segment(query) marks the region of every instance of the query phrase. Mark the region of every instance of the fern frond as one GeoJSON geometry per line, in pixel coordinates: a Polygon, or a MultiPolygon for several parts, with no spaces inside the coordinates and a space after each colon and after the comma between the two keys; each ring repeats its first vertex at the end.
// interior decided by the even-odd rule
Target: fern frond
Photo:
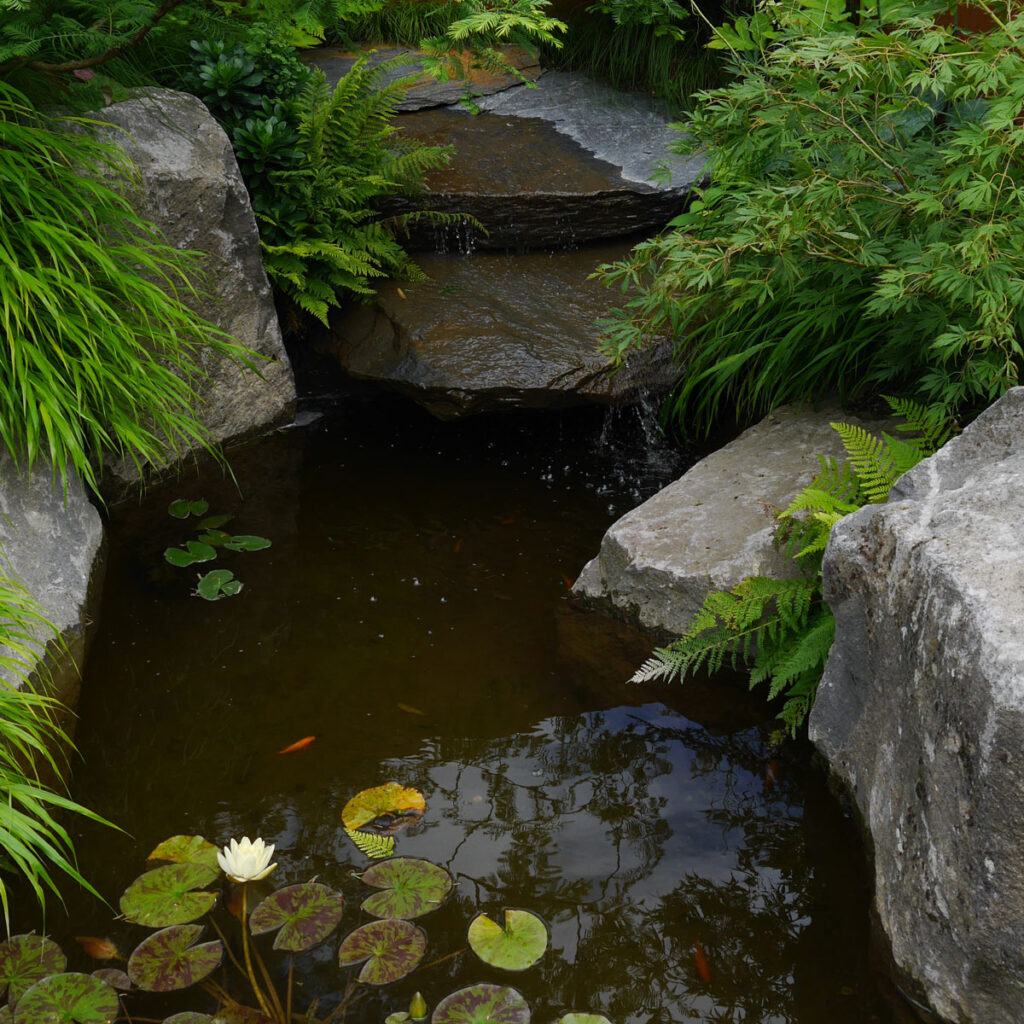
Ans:
{"type": "Polygon", "coordinates": [[[364,855],[372,859],[379,859],[393,856],[395,845],[395,840],[393,836],[387,835],[378,835],[364,832],[354,829],[345,828],[346,834],[364,855]]]}
{"type": "Polygon", "coordinates": [[[861,426],[844,423],[832,423],[831,427],[838,433],[859,480],[862,492],[870,503],[885,502],[889,491],[900,474],[896,470],[893,457],[884,439],[873,435],[861,426]]]}
{"type": "Polygon", "coordinates": [[[927,455],[933,453],[948,441],[952,433],[950,412],[947,406],[940,404],[926,406],[913,400],[891,396],[883,396],[893,413],[903,418],[906,422],[898,427],[901,431],[916,432],[921,434],[921,444],[927,455]]]}

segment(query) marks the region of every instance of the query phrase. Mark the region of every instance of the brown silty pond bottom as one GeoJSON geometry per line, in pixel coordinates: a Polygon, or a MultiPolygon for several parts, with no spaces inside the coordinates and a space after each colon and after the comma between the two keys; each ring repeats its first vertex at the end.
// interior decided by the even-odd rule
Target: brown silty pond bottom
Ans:
{"type": "MultiPolygon", "coordinates": [[[[762,701],[730,683],[632,686],[623,681],[650,650],[650,641],[569,606],[566,591],[610,522],[683,470],[680,454],[641,446],[632,412],[617,412],[610,432],[601,412],[516,415],[442,424],[398,401],[361,402],[232,454],[237,486],[215,469],[151,491],[143,503],[114,509],[104,605],[83,688],[74,796],[127,831],[75,826],[82,870],[114,906],[157,842],[175,833],[200,834],[219,844],[246,834],[276,843],[279,867],[259,891],[316,877],[347,895],[341,935],[364,921],[358,872],[368,863],[341,830],[341,809],[355,792],[391,780],[421,789],[429,806],[422,822],[398,836],[398,854],[430,859],[453,874],[457,887],[444,906],[418,921],[428,934],[428,962],[465,947],[466,926],[478,910],[529,909],[548,922],[551,944],[541,963],[519,975],[498,971],[466,953],[367,996],[349,1010],[348,1022],[377,1024],[421,989],[431,1007],[456,988],[482,980],[515,986],[529,1001],[537,1024],[550,1024],[570,1010],[605,1014],[614,1023],[723,1021],[858,1024],[903,1020],[880,990],[868,933],[868,888],[860,845],[800,743],[773,751],[762,701]],[[165,514],[176,497],[206,498],[212,513],[233,513],[230,531],[268,536],[274,546],[222,560],[246,585],[240,596],[211,604],[190,595],[196,570],[166,566],[161,552],[192,537],[191,527],[165,514]],[[291,755],[275,753],[307,735],[316,740],[291,755]],[[696,960],[697,943],[707,956],[706,978],[696,960]]],[[[72,970],[92,970],[73,935],[111,936],[125,952],[148,933],[83,895],[69,894],[69,917],[51,907],[46,928],[69,950],[72,970]]],[[[297,1010],[319,998],[321,1015],[334,1007],[352,971],[336,967],[338,936],[297,960],[297,1010]]],[[[213,1008],[192,992],[141,1014],[213,1008]]],[[[263,946],[279,977],[287,967],[263,946]]]]}

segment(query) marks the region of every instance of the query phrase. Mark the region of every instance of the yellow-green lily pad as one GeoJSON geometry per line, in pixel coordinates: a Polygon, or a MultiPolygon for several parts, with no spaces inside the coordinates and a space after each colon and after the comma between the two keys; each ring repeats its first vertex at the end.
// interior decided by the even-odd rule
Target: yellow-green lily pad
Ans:
{"type": "Polygon", "coordinates": [[[425,800],[421,793],[415,789],[404,787],[395,782],[390,782],[383,785],[362,791],[348,801],[342,813],[342,822],[346,829],[358,829],[384,816],[398,821],[405,820],[418,820],[426,810],[425,800]]]}
{"type": "Polygon", "coordinates": [[[162,927],[186,923],[196,919],[212,909],[217,899],[216,893],[193,891],[211,883],[218,877],[219,871],[201,863],[179,863],[156,868],[145,873],[135,880],[122,895],[119,905],[122,913],[128,921],[151,927],[162,927]]]}
{"type": "Polygon", "coordinates": [[[489,965],[511,971],[525,970],[537,962],[545,952],[548,939],[546,926],[538,916],[528,911],[515,909],[505,909],[504,928],[484,913],[478,914],[471,922],[468,933],[468,943],[479,958],[489,965]]]}
{"type": "Polygon", "coordinates": [[[161,842],[148,856],[148,861],[164,861],[176,863],[202,864],[219,874],[219,866],[217,857],[218,849],[215,845],[199,835],[176,835],[161,842]]]}

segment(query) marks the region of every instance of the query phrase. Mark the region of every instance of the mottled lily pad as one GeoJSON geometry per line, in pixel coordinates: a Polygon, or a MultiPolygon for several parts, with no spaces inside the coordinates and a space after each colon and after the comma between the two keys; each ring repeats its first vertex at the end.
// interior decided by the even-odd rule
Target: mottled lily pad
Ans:
{"type": "Polygon", "coordinates": [[[130,991],[133,987],[130,979],[125,971],[115,968],[101,968],[92,972],[92,976],[98,978],[114,988],[121,991],[130,991]]]}
{"type": "Polygon", "coordinates": [[[0,987],[9,988],[8,1001],[15,1006],[30,986],[47,976],[63,972],[67,964],[66,956],[58,945],[47,937],[34,934],[20,934],[0,943],[0,987]]]}
{"type": "Polygon", "coordinates": [[[220,872],[217,858],[218,848],[200,835],[176,835],[160,843],[148,856],[148,861],[166,861],[176,863],[203,864],[215,872],[220,872]]]}
{"type": "Polygon", "coordinates": [[[577,1013],[573,1012],[562,1016],[555,1024],[612,1024],[605,1016],[599,1014],[581,1013],[577,1013]]]}
{"type": "Polygon", "coordinates": [[[218,940],[196,946],[192,945],[202,932],[202,925],[189,924],[165,928],[146,939],[136,947],[128,961],[128,974],[134,984],[143,990],[163,992],[186,988],[208,976],[220,963],[223,953],[222,943],[218,940]]]}
{"type": "Polygon", "coordinates": [[[504,928],[487,915],[482,913],[477,915],[470,924],[468,935],[469,945],[480,959],[492,966],[513,971],[524,970],[536,963],[543,955],[547,946],[547,930],[542,920],[534,914],[524,910],[505,909],[504,928]]]}
{"type": "Polygon", "coordinates": [[[193,1011],[184,1011],[172,1015],[164,1019],[163,1024],[208,1024],[212,1019],[210,1015],[193,1011]]]}
{"type": "Polygon", "coordinates": [[[426,934],[419,928],[406,920],[384,920],[372,922],[362,926],[346,936],[339,950],[339,965],[343,967],[352,966],[365,961],[358,977],[358,981],[372,985],[384,985],[398,980],[417,968],[426,950],[426,934]]]}
{"type": "Polygon", "coordinates": [[[372,859],[376,859],[389,857],[394,853],[395,845],[395,837],[388,835],[379,835],[346,828],[345,833],[363,854],[372,859]]]}
{"type": "Polygon", "coordinates": [[[457,991],[444,998],[436,1007],[431,1018],[431,1024],[529,1024],[531,1015],[528,1004],[519,992],[512,988],[490,984],[481,983],[457,991]]]}
{"type": "Polygon", "coordinates": [[[280,928],[274,942],[274,948],[290,952],[303,952],[313,948],[330,934],[341,920],[343,903],[341,894],[320,883],[310,882],[289,886],[275,892],[262,901],[251,914],[249,923],[251,934],[258,935],[280,928]]]}
{"type": "Polygon", "coordinates": [[[173,517],[180,519],[185,519],[192,515],[201,516],[207,512],[209,507],[208,502],[202,499],[196,500],[177,499],[171,502],[168,508],[168,513],[173,517]]]}
{"type": "Polygon", "coordinates": [[[343,826],[348,829],[358,829],[383,816],[411,817],[417,820],[425,812],[426,804],[422,794],[415,789],[403,787],[394,781],[362,791],[348,801],[342,813],[343,826]]]}
{"type": "Polygon", "coordinates": [[[362,882],[381,891],[370,895],[361,905],[363,910],[377,918],[410,919],[423,915],[439,906],[450,891],[453,883],[450,874],[442,868],[423,859],[400,857],[373,865],[362,874],[362,882]]]}
{"type": "Polygon", "coordinates": [[[120,1007],[117,992],[102,980],[86,974],[76,973],[60,973],[38,981],[28,989],[16,1005],[15,1014],[16,1024],[109,1024],[119,1015],[120,1007]]]}
{"type": "Polygon", "coordinates": [[[120,899],[120,910],[127,920],[150,927],[161,927],[189,922],[203,915],[213,907],[217,897],[215,893],[191,891],[213,882],[218,876],[218,871],[199,863],[180,863],[156,868],[143,874],[130,885],[120,899]]]}
{"type": "Polygon", "coordinates": [[[212,546],[195,541],[190,541],[182,548],[167,548],[164,553],[165,560],[172,565],[179,567],[186,567],[196,563],[210,561],[217,557],[216,550],[212,546]]]}

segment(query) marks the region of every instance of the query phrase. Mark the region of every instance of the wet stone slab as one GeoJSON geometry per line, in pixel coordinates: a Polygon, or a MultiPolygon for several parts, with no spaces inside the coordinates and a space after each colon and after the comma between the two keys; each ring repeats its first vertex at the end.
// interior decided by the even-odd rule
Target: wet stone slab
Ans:
{"type": "Polygon", "coordinates": [[[470,215],[486,228],[486,234],[465,224],[458,231],[420,223],[409,235],[410,248],[454,252],[467,247],[495,249],[566,248],[584,243],[659,228],[685,208],[688,189],[663,188],[626,178],[619,164],[597,156],[547,118],[496,113],[472,114],[460,108],[445,108],[403,115],[397,122],[405,134],[431,145],[453,144],[455,150],[448,166],[434,171],[425,179],[429,195],[412,200],[399,199],[387,208],[398,211],[423,208],[470,215]]]}
{"type": "Polygon", "coordinates": [[[503,408],[552,408],[589,403],[627,404],[649,390],[666,391],[676,376],[667,342],[613,376],[608,371],[605,358],[597,351],[598,319],[620,302],[619,294],[587,279],[597,264],[625,257],[630,243],[621,242],[580,251],[507,255],[480,252],[471,258],[436,255],[421,258],[418,263],[433,280],[422,284],[387,283],[380,288],[375,301],[336,318],[324,344],[351,376],[379,381],[405,393],[441,419],[503,408]]]}

